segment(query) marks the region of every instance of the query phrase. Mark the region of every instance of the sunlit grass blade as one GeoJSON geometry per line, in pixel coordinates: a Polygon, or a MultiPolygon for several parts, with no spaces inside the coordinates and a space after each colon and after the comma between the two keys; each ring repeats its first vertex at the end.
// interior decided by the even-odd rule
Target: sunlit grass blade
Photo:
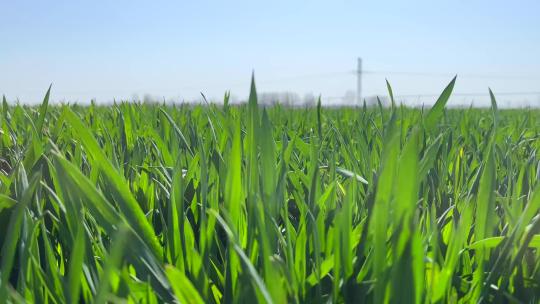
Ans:
{"type": "Polygon", "coordinates": [[[65,112],[66,119],[77,131],[77,133],[90,156],[94,159],[94,164],[98,166],[102,171],[106,179],[110,186],[109,190],[113,192],[118,201],[120,207],[128,219],[133,228],[140,234],[156,254],[156,256],[161,256],[162,249],[157,240],[152,228],[146,219],[142,211],[140,206],[134,198],[124,177],[117,172],[99,146],[96,140],[76,115],[70,109],[65,112]]]}
{"type": "Polygon", "coordinates": [[[427,130],[431,130],[437,123],[441,117],[445,106],[449,99],[453,90],[457,77],[456,75],[443,91],[433,106],[426,115],[424,119],[424,125],[427,130]]]}

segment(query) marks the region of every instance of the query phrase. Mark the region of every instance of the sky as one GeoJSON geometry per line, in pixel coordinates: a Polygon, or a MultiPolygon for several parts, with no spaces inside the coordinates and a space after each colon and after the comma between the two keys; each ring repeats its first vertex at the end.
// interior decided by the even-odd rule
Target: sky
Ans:
{"type": "Polygon", "coordinates": [[[490,86],[502,105],[515,106],[540,104],[540,1],[459,0],[449,1],[218,1],[16,1],[0,0],[0,94],[5,94],[8,100],[29,103],[40,102],[49,84],[53,85],[51,97],[54,101],[88,102],[92,99],[102,102],[139,98],[147,95],[162,100],[178,101],[199,99],[202,93],[211,100],[220,102],[226,90],[241,101],[249,92],[249,81],[253,70],[259,92],[293,92],[302,97],[310,94],[321,97],[325,104],[337,103],[348,92],[354,94],[356,87],[355,71],[358,56],[363,60],[362,96],[387,96],[385,79],[389,80],[398,99],[412,104],[433,102],[437,96],[420,96],[440,93],[453,76],[458,75],[452,104],[484,103],[490,86]],[[529,93],[515,96],[509,93],[529,93]],[[479,93],[483,96],[469,96],[479,93]]]}

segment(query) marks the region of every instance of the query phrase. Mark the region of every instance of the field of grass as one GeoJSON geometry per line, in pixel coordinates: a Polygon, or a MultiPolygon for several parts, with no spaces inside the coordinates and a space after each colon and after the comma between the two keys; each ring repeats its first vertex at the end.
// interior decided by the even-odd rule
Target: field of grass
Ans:
{"type": "Polygon", "coordinates": [[[537,303],[540,299],[540,216],[539,156],[540,112],[536,110],[498,110],[492,95],[492,109],[444,109],[455,82],[451,82],[431,109],[413,109],[401,106],[344,108],[339,109],[268,107],[258,106],[253,85],[248,105],[222,105],[168,105],[123,103],[107,106],[48,105],[48,92],[41,106],[8,105],[4,98],[0,118],[0,301],[31,303],[162,303],[319,303],[364,302],[373,303],[492,302],[537,303]]]}

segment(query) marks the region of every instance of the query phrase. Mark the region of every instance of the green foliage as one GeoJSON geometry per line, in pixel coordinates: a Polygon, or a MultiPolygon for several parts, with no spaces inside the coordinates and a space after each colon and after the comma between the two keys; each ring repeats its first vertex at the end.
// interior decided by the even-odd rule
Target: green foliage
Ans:
{"type": "Polygon", "coordinates": [[[322,303],[335,302],[401,303],[538,302],[540,298],[540,166],[538,157],[540,124],[539,110],[500,110],[491,91],[492,109],[444,109],[455,84],[455,77],[428,111],[396,105],[391,86],[387,83],[392,107],[324,108],[319,101],[314,108],[261,107],[253,81],[247,105],[232,105],[226,93],[223,106],[214,104],[173,106],[131,103],[86,106],[49,104],[50,87],[40,107],[10,105],[3,97],[0,123],[0,301],[46,303],[170,303],[322,303]]]}

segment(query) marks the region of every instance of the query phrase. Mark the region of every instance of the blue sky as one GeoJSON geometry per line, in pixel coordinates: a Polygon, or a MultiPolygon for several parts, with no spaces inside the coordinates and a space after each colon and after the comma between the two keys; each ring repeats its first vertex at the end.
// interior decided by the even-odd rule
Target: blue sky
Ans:
{"type": "MultiPolygon", "coordinates": [[[[396,95],[407,95],[439,93],[454,74],[458,74],[457,93],[486,92],[489,85],[495,92],[540,92],[540,1],[459,0],[449,1],[185,1],[1,1],[0,50],[0,90],[8,99],[31,103],[40,101],[48,85],[53,82],[53,99],[86,102],[93,98],[103,102],[148,94],[175,100],[199,98],[199,91],[212,98],[219,99],[227,89],[240,99],[248,94],[250,74],[254,69],[260,92],[293,91],[302,96],[308,93],[322,96],[329,103],[335,97],[355,88],[355,75],[346,72],[354,70],[357,56],[363,57],[365,70],[388,72],[365,75],[363,82],[365,96],[385,93],[385,77],[392,83],[396,95]],[[420,76],[389,73],[397,71],[445,74],[450,76],[420,76]],[[466,77],[474,74],[491,77],[466,77]]],[[[502,95],[502,102],[524,102],[540,103],[540,95],[524,96],[502,95]]],[[[455,97],[453,103],[468,102],[474,97],[455,97]]]]}

